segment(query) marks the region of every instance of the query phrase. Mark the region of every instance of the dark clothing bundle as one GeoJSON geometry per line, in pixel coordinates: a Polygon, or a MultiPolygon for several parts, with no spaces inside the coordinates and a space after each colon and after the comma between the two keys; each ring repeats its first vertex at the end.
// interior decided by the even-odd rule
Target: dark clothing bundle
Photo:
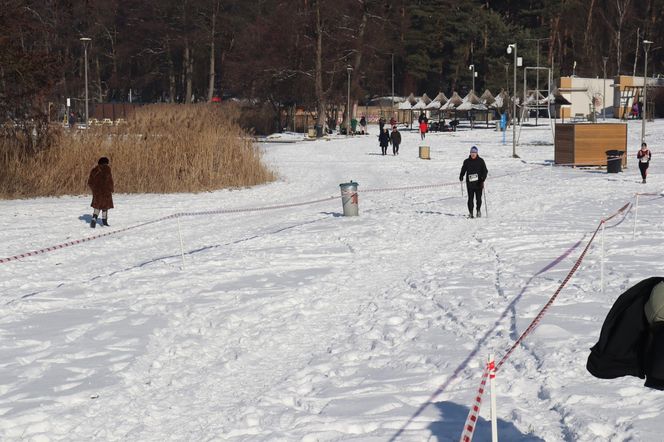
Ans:
{"type": "Polygon", "coordinates": [[[473,216],[474,202],[475,199],[478,215],[482,205],[482,193],[484,185],[488,172],[486,165],[483,159],[477,155],[478,156],[474,159],[470,157],[464,160],[460,173],[459,180],[462,181],[465,175],[466,179],[468,198],[467,204],[470,215],[473,216]]]}
{"type": "Polygon", "coordinates": [[[114,185],[110,166],[107,164],[99,164],[91,170],[87,184],[92,191],[93,197],[91,207],[101,210],[107,210],[114,207],[113,203],[112,194],[114,190],[114,185]]]}
{"type": "Polygon", "coordinates": [[[626,291],[616,300],[604,321],[598,343],[591,348],[591,352],[587,362],[587,369],[593,376],[604,379],[611,379],[624,376],[635,376],[642,379],[646,378],[645,386],[653,389],[664,390],[664,322],[655,322],[651,325],[645,315],[644,308],[649,299],[654,286],[663,281],[664,277],[651,277],[640,282],[626,291]]]}
{"type": "Polygon", "coordinates": [[[382,131],[379,136],[379,144],[381,148],[382,154],[382,155],[386,155],[388,145],[390,141],[390,137],[388,133],[386,131],[382,131]]]}

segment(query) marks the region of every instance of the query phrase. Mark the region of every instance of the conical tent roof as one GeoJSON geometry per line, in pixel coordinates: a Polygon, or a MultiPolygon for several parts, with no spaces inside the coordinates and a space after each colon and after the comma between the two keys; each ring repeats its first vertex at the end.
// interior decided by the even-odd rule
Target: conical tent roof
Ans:
{"type": "Polygon", "coordinates": [[[441,109],[446,110],[456,109],[455,108],[463,103],[463,99],[459,96],[457,92],[454,92],[448,100],[446,104],[441,107],[441,109]]]}
{"type": "Polygon", "coordinates": [[[432,101],[428,96],[426,93],[424,93],[421,98],[421,101],[428,105],[432,101]]]}
{"type": "Polygon", "coordinates": [[[412,93],[408,96],[407,100],[411,105],[411,106],[416,104],[418,100],[415,97],[413,93],[412,93]]]}
{"type": "Polygon", "coordinates": [[[510,99],[509,94],[505,91],[503,90],[499,95],[495,97],[495,102],[493,103],[493,107],[497,108],[501,108],[506,107],[509,103],[510,99]]]}
{"type": "Polygon", "coordinates": [[[426,109],[440,109],[448,100],[446,96],[441,92],[426,106],[426,109]]]}
{"type": "Polygon", "coordinates": [[[437,96],[434,99],[434,101],[437,101],[444,104],[445,103],[449,100],[443,92],[439,92],[437,96]]]}
{"type": "Polygon", "coordinates": [[[398,109],[401,110],[408,110],[412,109],[412,107],[411,103],[407,100],[400,103],[399,104],[398,109]]]}
{"type": "Polygon", "coordinates": [[[485,91],[480,98],[485,104],[490,105],[494,103],[495,102],[495,98],[494,97],[489,89],[486,89],[485,91]]]}
{"type": "Polygon", "coordinates": [[[414,105],[413,105],[412,109],[418,109],[422,110],[426,108],[427,107],[427,103],[422,99],[421,99],[414,105]]]}
{"type": "Polygon", "coordinates": [[[471,90],[463,99],[464,102],[469,102],[472,104],[480,104],[481,102],[473,90],[471,90]]]}

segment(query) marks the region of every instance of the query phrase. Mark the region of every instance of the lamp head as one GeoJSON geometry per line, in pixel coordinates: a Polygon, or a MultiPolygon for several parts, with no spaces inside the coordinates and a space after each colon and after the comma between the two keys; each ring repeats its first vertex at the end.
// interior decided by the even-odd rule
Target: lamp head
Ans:
{"type": "Polygon", "coordinates": [[[474,65],[472,64],[470,65],[469,65],[468,69],[471,70],[475,69],[474,68],[474,65]]]}
{"type": "Polygon", "coordinates": [[[85,37],[81,37],[79,40],[83,42],[87,42],[91,41],[91,38],[85,37]]]}
{"type": "Polygon", "coordinates": [[[515,44],[510,44],[509,46],[508,44],[507,50],[507,54],[511,54],[515,46],[515,44]]]}
{"type": "Polygon", "coordinates": [[[347,66],[347,72],[350,74],[353,70],[352,66],[348,65],[350,66],[347,66]]]}

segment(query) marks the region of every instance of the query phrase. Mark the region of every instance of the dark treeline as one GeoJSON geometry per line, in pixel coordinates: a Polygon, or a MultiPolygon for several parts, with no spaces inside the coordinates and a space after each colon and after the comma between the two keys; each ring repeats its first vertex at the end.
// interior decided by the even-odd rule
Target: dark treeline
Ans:
{"type": "Polygon", "coordinates": [[[539,64],[554,67],[554,75],[603,76],[603,56],[608,57],[607,75],[643,73],[643,51],[640,40],[654,40],[649,73],[660,73],[664,38],[664,0],[421,0],[417,1],[387,0],[67,0],[4,0],[0,9],[0,104],[3,118],[19,118],[47,109],[49,101],[61,105],[67,96],[80,101],[84,96],[82,36],[92,38],[88,48],[89,88],[91,102],[127,101],[154,102],[191,102],[231,96],[252,99],[277,107],[294,103],[321,111],[332,104],[344,104],[347,92],[347,66],[352,66],[351,93],[353,102],[391,94],[393,65],[396,95],[445,92],[470,90],[471,80],[470,64],[477,70],[476,89],[499,91],[511,82],[512,57],[505,52],[507,44],[516,42],[525,65],[535,66],[539,39],[539,64]]]}

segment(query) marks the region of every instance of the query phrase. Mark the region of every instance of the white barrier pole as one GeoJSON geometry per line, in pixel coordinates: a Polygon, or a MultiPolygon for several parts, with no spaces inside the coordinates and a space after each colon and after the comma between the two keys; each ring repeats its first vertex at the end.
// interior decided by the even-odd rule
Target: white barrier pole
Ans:
{"type": "Polygon", "coordinates": [[[640,195],[637,192],[636,197],[635,212],[633,230],[633,235],[632,239],[634,240],[635,238],[636,228],[638,216],[639,198],[640,195]]]}
{"type": "Polygon", "coordinates": [[[600,278],[601,284],[601,293],[604,294],[604,272],[605,252],[605,240],[604,242],[605,237],[604,232],[605,234],[605,222],[606,221],[602,220],[601,225],[601,280],[600,278]]]}
{"type": "Polygon", "coordinates": [[[489,357],[489,371],[490,389],[491,411],[492,442],[498,442],[497,421],[496,393],[495,382],[495,363],[494,356],[492,353],[489,357]]]}
{"type": "Polygon", "coordinates": [[[486,188],[485,188],[486,186],[484,185],[482,192],[484,196],[484,205],[486,218],[488,219],[489,215],[488,214],[488,200],[486,194],[487,196],[486,188]]]}
{"type": "Polygon", "coordinates": [[[179,238],[181,251],[182,263],[182,268],[184,271],[185,265],[184,250],[183,243],[183,239],[181,229],[180,218],[181,217],[177,216],[177,221],[179,238]]]}

